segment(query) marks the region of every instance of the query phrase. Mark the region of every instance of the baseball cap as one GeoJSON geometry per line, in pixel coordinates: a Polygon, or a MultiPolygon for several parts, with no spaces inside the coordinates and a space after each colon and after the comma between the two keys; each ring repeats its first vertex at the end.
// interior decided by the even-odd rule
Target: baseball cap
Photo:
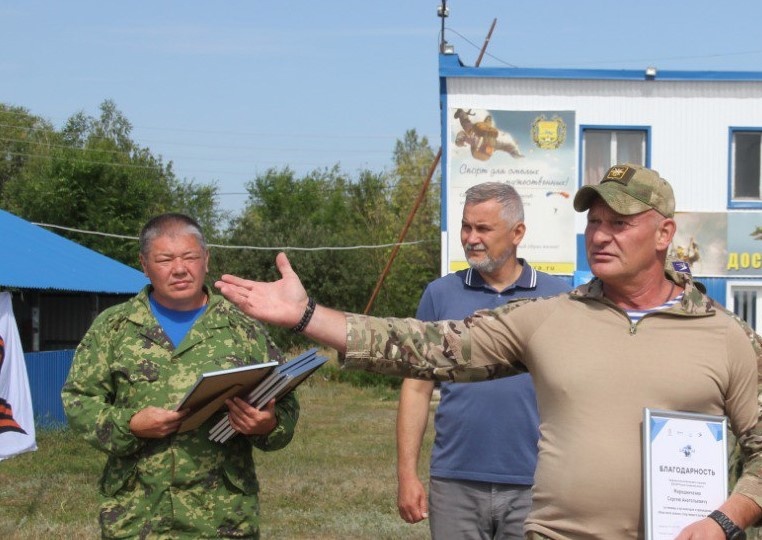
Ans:
{"type": "Polygon", "coordinates": [[[669,218],[674,217],[675,203],[674,194],[671,186],[665,179],[661,178],[657,171],[634,164],[626,163],[613,166],[608,170],[599,184],[583,186],[576,194],[574,200],[574,209],[579,212],[588,210],[597,196],[601,197],[608,206],[618,213],[624,215],[633,215],[652,209],[669,218]]]}

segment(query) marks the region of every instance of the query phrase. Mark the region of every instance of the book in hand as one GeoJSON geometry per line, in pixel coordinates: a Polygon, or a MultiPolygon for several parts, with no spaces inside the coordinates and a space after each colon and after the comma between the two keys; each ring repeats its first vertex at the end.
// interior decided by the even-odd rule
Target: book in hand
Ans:
{"type": "Polygon", "coordinates": [[[176,407],[176,411],[190,409],[190,413],[184,418],[177,432],[181,433],[198,427],[211,416],[222,408],[226,399],[236,396],[244,396],[248,393],[274,371],[278,364],[274,361],[265,363],[248,365],[224,370],[209,372],[201,374],[176,407]]]}
{"type": "MultiPolygon", "coordinates": [[[[271,399],[279,400],[298,386],[328,360],[326,357],[317,356],[317,348],[313,348],[285,363],[279,365],[263,380],[243,398],[256,408],[263,408],[271,399]]],[[[226,415],[209,431],[209,440],[221,443],[225,442],[238,433],[230,425],[228,414],[226,415]]]]}

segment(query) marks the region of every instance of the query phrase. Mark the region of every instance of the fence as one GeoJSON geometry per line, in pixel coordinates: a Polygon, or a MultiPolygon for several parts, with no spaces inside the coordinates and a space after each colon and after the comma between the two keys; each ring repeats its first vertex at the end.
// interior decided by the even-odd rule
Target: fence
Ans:
{"type": "Polygon", "coordinates": [[[60,393],[69,371],[73,358],[74,350],[59,350],[46,352],[28,353],[24,354],[35,418],[35,426],[39,428],[62,428],[66,426],[66,419],[61,400],[60,393]]]}

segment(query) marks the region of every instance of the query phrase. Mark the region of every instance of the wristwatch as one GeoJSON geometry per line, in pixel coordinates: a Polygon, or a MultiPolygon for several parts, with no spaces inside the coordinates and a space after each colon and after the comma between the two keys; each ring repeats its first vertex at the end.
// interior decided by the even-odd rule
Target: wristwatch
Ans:
{"type": "Polygon", "coordinates": [[[746,533],[732,521],[729,517],[719,510],[714,510],[708,517],[716,522],[723,530],[727,540],[746,540],[746,533]]]}

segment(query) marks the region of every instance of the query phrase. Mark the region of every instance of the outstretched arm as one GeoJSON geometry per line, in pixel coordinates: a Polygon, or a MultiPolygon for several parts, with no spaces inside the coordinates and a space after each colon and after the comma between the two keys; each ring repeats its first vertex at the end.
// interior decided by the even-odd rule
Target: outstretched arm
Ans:
{"type": "MultiPolygon", "coordinates": [[[[257,282],[225,274],[214,284],[226,298],[251,317],[261,321],[283,327],[292,328],[299,323],[307,308],[309,298],[298,276],[293,270],[285,254],[279,252],[275,262],[282,279],[272,282],[257,282]]],[[[346,351],[346,317],[344,313],[321,306],[317,306],[312,317],[302,332],[308,337],[324,345],[335,349],[342,353],[346,351]]]]}

